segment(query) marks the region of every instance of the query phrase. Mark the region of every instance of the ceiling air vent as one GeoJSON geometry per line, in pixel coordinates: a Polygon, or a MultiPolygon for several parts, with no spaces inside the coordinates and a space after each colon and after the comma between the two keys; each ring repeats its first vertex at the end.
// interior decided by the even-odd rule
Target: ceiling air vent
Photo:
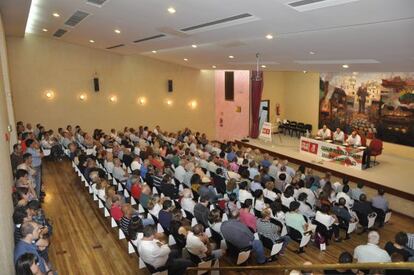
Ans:
{"type": "Polygon", "coordinates": [[[297,11],[301,12],[319,9],[329,7],[346,4],[349,3],[358,1],[360,0],[298,0],[300,1],[295,1],[287,3],[288,6],[296,10],[297,11]]]}
{"type": "Polygon", "coordinates": [[[58,37],[59,38],[63,36],[67,31],[68,30],[62,29],[58,29],[53,35],[54,37],[58,37]]]}
{"type": "Polygon", "coordinates": [[[153,36],[140,39],[133,41],[134,43],[138,43],[150,40],[156,39],[167,36],[164,34],[158,34],[160,35],[155,35],[153,36]]]}
{"type": "Polygon", "coordinates": [[[260,19],[256,17],[251,14],[247,13],[242,13],[244,14],[241,14],[225,18],[193,26],[187,27],[180,30],[186,32],[194,33],[211,30],[223,28],[227,27],[246,23],[258,20],[260,19]]]}
{"type": "Polygon", "coordinates": [[[104,3],[108,1],[109,0],[87,0],[87,3],[91,5],[98,6],[96,7],[101,7],[105,4],[104,3]]]}
{"type": "Polygon", "coordinates": [[[110,50],[108,49],[113,49],[125,46],[124,44],[117,44],[119,45],[115,45],[110,47],[105,48],[107,49],[110,50]]]}
{"type": "Polygon", "coordinates": [[[89,16],[89,13],[81,11],[76,11],[70,18],[66,20],[65,25],[72,27],[76,26],[78,24],[84,19],[88,16],[89,16]]]}

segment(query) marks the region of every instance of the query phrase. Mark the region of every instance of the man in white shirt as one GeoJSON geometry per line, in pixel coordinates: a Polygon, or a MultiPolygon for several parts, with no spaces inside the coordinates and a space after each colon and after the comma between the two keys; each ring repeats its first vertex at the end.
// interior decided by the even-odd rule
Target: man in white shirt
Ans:
{"type": "Polygon", "coordinates": [[[339,128],[337,128],[333,135],[333,139],[336,143],[337,142],[343,143],[344,141],[344,132],[339,128]]]}
{"type": "Polygon", "coordinates": [[[351,135],[348,138],[346,142],[350,145],[357,147],[355,146],[361,146],[361,138],[357,133],[356,131],[353,131],[351,135]]]}
{"type": "Polygon", "coordinates": [[[331,130],[325,125],[323,125],[323,128],[318,130],[317,135],[317,136],[322,138],[323,139],[331,139],[331,130]]]}
{"type": "Polygon", "coordinates": [[[348,208],[352,208],[354,202],[347,193],[349,192],[349,185],[344,185],[342,189],[342,191],[338,192],[336,196],[336,202],[338,203],[340,198],[344,198],[346,203],[345,204],[346,207],[348,208]]]}
{"type": "Polygon", "coordinates": [[[141,168],[141,161],[139,155],[135,155],[135,156],[132,162],[131,163],[130,168],[131,166],[131,171],[140,170],[141,168]]]}
{"type": "Polygon", "coordinates": [[[305,193],[300,193],[298,197],[298,200],[300,204],[299,209],[299,213],[300,213],[308,218],[308,219],[311,218],[315,217],[315,213],[306,201],[307,199],[307,194],[305,193]]]}
{"type": "Polygon", "coordinates": [[[204,232],[204,226],[201,224],[197,224],[191,228],[193,230],[188,233],[186,243],[186,248],[188,252],[196,256],[197,256],[201,259],[205,258],[210,255],[213,255],[216,260],[223,254],[221,249],[212,251],[212,248],[208,236],[204,232]]]}
{"type": "Polygon", "coordinates": [[[164,244],[157,240],[154,236],[156,232],[153,226],[146,226],[143,231],[144,236],[140,242],[138,248],[139,254],[143,262],[151,265],[155,268],[159,268],[167,265],[168,258],[171,251],[167,244],[164,244]]]}
{"type": "Polygon", "coordinates": [[[378,245],[380,238],[380,237],[377,231],[371,231],[368,235],[368,243],[365,245],[360,245],[355,248],[354,253],[354,257],[357,261],[358,263],[377,262],[391,262],[391,259],[389,255],[385,250],[380,248],[378,245]]]}
{"type": "Polygon", "coordinates": [[[114,167],[112,173],[113,173],[113,177],[120,181],[125,181],[127,180],[129,175],[128,175],[127,171],[122,168],[121,166],[121,162],[118,158],[114,158],[113,163],[114,163],[114,167]]]}
{"type": "Polygon", "coordinates": [[[167,267],[169,275],[170,274],[184,275],[186,272],[187,267],[195,265],[191,261],[180,257],[178,250],[171,250],[166,243],[159,241],[160,237],[164,238],[163,233],[156,233],[155,226],[151,225],[144,226],[143,232],[144,236],[140,242],[139,241],[138,250],[139,254],[143,262],[152,266],[157,269],[158,268],[167,267]]]}
{"type": "Polygon", "coordinates": [[[181,183],[184,181],[184,177],[186,173],[186,171],[183,166],[183,161],[180,161],[179,165],[176,169],[175,167],[174,177],[181,183]]]}

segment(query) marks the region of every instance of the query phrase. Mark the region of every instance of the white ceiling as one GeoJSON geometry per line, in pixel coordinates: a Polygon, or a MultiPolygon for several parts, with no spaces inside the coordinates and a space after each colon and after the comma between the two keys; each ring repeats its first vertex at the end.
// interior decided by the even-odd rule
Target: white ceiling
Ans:
{"type": "MultiPolygon", "coordinates": [[[[100,8],[87,4],[85,0],[33,0],[27,31],[53,39],[52,35],[59,27],[69,30],[60,40],[93,48],[102,49],[121,43],[126,46],[108,51],[127,55],[140,54],[166,61],[202,69],[211,69],[212,65],[216,65],[218,69],[252,69],[255,65],[255,56],[258,51],[261,56],[261,63],[267,66],[266,70],[327,71],[343,71],[342,64],[349,64],[349,71],[414,71],[414,0],[360,0],[341,5],[302,12],[297,11],[287,6],[292,0],[109,0],[100,8]],[[247,23],[179,36],[167,34],[164,38],[133,44],[135,40],[161,34],[167,30],[172,31],[220,19],[237,15],[248,12],[259,19],[247,23]],[[64,23],[77,9],[92,14],[74,28],[65,27],[64,23]],[[171,6],[177,10],[176,14],[168,14],[167,9],[171,6]],[[269,41],[264,37],[270,32],[275,38],[269,41]],[[56,11],[61,15],[58,19],[51,15],[56,11]],[[120,29],[122,34],[116,34],[113,29],[120,29]],[[42,32],[42,28],[48,28],[48,33],[42,32]],[[228,55],[234,55],[235,59],[229,59],[228,55]],[[90,39],[96,40],[94,44],[89,43],[90,39]],[[197,44],[197,48],[192,48],[191,44],[197,44]],[[316,52],[311,56],[310,51],[316,52]]],[[[14,0],[0,0],[0,2],[18,3],[14,0]]],[[[5,22],[6,30],[14,23],[5,22]]]]}

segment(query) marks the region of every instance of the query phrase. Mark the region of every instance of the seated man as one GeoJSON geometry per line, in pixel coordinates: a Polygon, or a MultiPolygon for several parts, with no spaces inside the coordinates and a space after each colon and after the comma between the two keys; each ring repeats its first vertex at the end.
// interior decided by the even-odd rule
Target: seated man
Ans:
{"type": "Polygon", "coordinates": [[[339,128],[337,128],[335,132],[333,134],[333,140],[336,142],[343,143],[344,141],[344,132],[339,128]]]}
{"type": "Polygon", "coordinates": [[[256,225],[258,234],[259,234],[275,242],[282,239],[283,243],[282,250],[279,252],[282,256],[286,247],[291,239],[288,235],[282,236],[280,236],[280,234],[281,228],[271,222],[270,221],[272,213],[271,209],[269,208],[264,208],[261,213],[263,218],[257,219],[257,223],[256,225]]]}
{"type": "Polygon", "coordinates": [[[384,223],[385,215],[388,211],[389,210],[388,205],[389,205],[387,200],[384,195],[385,195],[385,191],[382,188],[378,190],[378,195],[372,198],[371,203],[374,208],[374,210],[378,215],[377,219],[379,222],[379,226],[382,227],[384,223]]]}
{"type": "MultiPolygon", "coordinates": [[[[353,216],[349,210],[346,206],[346,201],[344,198],[340,198],[337,204],[333,206],[333,211],[338,218],[339,220],[340,225],[347,229],[349,225],[350,221],[351,222],[357,221],[357,218],[353,216]]],[[[348,233],[346,233],[346,238],[344,239],[348,239],[350,238],[348,233]]]]}
{"type": "Polygon", "coordinates": [[[346,141],[349,145],[357,147],[357,146],[361,146],[361,138],[357,133],[356,131],[353,131],[351,135],[350,135],[346,141]]]}
{"type": "Polygon", "coordinates": [[[156,269],[164,267],[168,267],[169,274],[185,274],[185,270],[192,265],[191,261],[184,259],[179,258],[179,254],[178,251],[172,251],[164,241],[164,238],[161,238],[161,234],[157,234],[154,226],[150,225],[144,227],[143,233],[144,235],[140,243],[139,244],[138,251],[142,261],[148,265],[150,265],[156,269]]]}
{"type": "Polygon", "coordinates": [[[114,165],[113,172],[113,177],[120,181],[125,181],[128,179],[129,175],[127,171],[122,168],[120,159],[116,158],[115,157],[113,161],[114,165]]]}
{"type": "Polygon", "coordinates": [[[209,223],[208,217],[210,212],[208,207],[209,201],[209,199],[210,198],[202,196],[204,197],[201,197],[199,203],[197,203],[194,207],[194,217],[196,218],[197,222],[202,224],[206,227],[208,227],[209,223]]]}
{"type": "Polygon", "coordinates": [[[349,185],[344,185],[342,189],[342,191],[338,192],[336,196],[336,202],[340,202],[339,201],[342,197],[345,201],[345,203],[346,207],[350,208],[352,207],[354,202],[350,197],[348,194],[349,190],[349,185]]]}
{"type": "Polygon", "coordinates": [[[188,252],[194,255],[199,257],[201,260],[209,256],[213,256],[216,259],[220,258],[223,254],[223,252],[221,249],[213,250],[209,240],[209,237],[205,234],[204,230],[204,226],[201,224],[197,224],[192,227],[191,231],[188,233],[186,241],[186,248],[188,252]]]}
{"type": "Polygon", "coordinates": [[[172,219],[172,215],[171,212],[173,208],[173,206],[172,201],[167,199],[167,200],[164,201],[162,206],[162,210],[160,210],[158,216],[159,222],[165,231],[170,229],[170,224],[172,219]]]}
{"type": "Polygon", "coordinates": [[[234,210],[231,214],[228,221],[223,222],[221,226],[221,232],[225,240],[233,245],[239,249],[243,249],[251,246],[254,253],[255,253],[255,257],[258,264],[262,264],[270,261],[273,259],[269,258],[267,259],[264,254],[264,250],[263,245],[261,241],[254,238],[254,234],[248,229],[248,227],[239,221],[239,210],[234,210]]]}
{"type": "Polygon", "coordinates": [[[331,130],[326,126],[328,125],[323,125],[323,127],[322,128],[318,130],[317,135],[317,136],[322,138],[323,139],[330,139],[331,137],[331,130]]]}
{"type": "Polygon", "coordinates": [[[378,245],[380,238],[380,237],[377,231],[371,231],[368,235],[368,243],[365,245],[360,245],[355,248],[354,253],[354,259],[356,259],[358,263],[379,262],[391,262],[391,259],[387,252],[379,247],[378,245]]]}
{"type": "Polygon", "coordinates": [[[299,213],[300,213],[308,218],[308,219],[313,218],[315,217],[315,213],[312,209],[311,205],[307,202],[307,198],[308,196],[307,194],[303,192],[304,193],[300,193],[298,197],[298,200],[300,204],[299,209],[299,213]]]}
{"type": "Polygon", "coordinates": [[[363,225],[364,227],[368,226],[368,216],[373,212],[374,212],[371,206],[371,203],[367,201],[367,198],[365,194],[361,194],[360,199],[359,201],[355,201],[352,209],[355,211],[358,216],[361,225],[363,225]]]}

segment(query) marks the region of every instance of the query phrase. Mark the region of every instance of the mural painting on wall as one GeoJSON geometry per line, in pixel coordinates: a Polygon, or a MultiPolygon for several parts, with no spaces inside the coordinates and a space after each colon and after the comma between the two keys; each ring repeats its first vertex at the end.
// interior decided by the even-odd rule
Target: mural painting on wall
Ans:
{"type": "Polygon", "coordinates": [[[333,130],[339,127],[348,135],[353,130],[357,130],[360,135],[364,135],[368,138],[376,137],[387,142],[396,143],[410,146],[414,146],[414,73],[354,73],[321,74],[320,87],[319,127],[325,124],[333,130]]]}

